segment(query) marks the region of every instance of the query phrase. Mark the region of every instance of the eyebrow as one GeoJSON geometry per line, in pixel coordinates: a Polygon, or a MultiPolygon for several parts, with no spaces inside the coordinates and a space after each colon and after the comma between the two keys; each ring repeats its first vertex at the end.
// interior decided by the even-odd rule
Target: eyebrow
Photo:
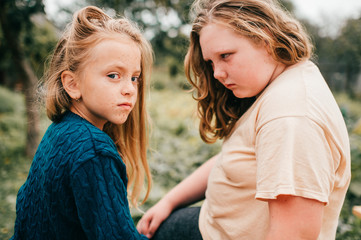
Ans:
{"type": "MultiPolygon", "coordinates": [[[[117,63],[115,64],[110,64],[104,68],[106,68],[106,69],[110,68],[114,68],[124,71],[124,70],[128,70],[127,67],[126,67],[123,65],[117,63]]],[[[138,70],[138,68],[134,70],[133,73],[140,73],[142,72],[140,67],[138,70]]]]}
{"type": "MultiPolygon", "coordinates": [[[[222,47],[224,48],[220,48],[215,50],[212,49],[212,55],[217,56],[221,55],[222,54],[226,54],[231,53],[234,51],[230,48],[222,47]]],[[[202,51],[202,56],[204,61],[209,62],[207,61],[211,61],[209,57],[204,57],[204,55],[202,51]]]]}

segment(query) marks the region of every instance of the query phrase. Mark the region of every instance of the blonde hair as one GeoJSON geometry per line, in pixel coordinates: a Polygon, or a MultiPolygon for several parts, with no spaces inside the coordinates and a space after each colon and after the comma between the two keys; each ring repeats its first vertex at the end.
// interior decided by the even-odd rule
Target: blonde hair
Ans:
{"type": "Polygon", "coordinates": [[[114,19],[107,15],[100,9],[96,7],[90,6],[82,9],[75,14],[72,22],[67,28],[58,43],[51,58],[49,68],[44,78],[45,82],[46,94],[45,102],[47,115],[54,122],[59,121],[64,113],[71,108],[71,99],[62,86],[61,75],[66,69],[76,73],[89,57],[93,47],[101,41],[117,36],[126,37],[137,44],[141,53],[141,73],[138,88],[138,100],[128,118],[124,124],[118,125],[109,122],[105,124],[103,131],[107,133],[115,143],[118,151],[126,165],[127,175],[129,180],[127,188],[130,193],[130,202],[133,206],[137,207],[139,197],[145,181],[145,176],[147,179],[147,191],[142,203],[144,203],[149,195],[151,184],[151,175],[147,160],[148,134],[147,136],[148,117],[145,105],[146,86],[149,79],[153,61],[153,52],[150,44],[142,35],[139,29],[131,22],[124,18],[114,19]]]}
{"type": "Polygon", "coordinates": [[[213,71],[210,63],[204,61],[202,55],[202,51],[199,40],[199,35],[203,27],[210,23],[214,23],[221,24],[233,30],[237,33],[251,40],[256,44],[263,42],[269,46],[270,54],[275,60],[288,66],[309,59],[312,54],[312,45],[309,37],[299,22],[292,18],[276,1],[270,0],[196,0],[192,6],[192,11],[195,16],[190,37],[190,45],[185,60],[185,72],[188,80],[192,85],[195,92],[194,98],[198,101],[198,112],[200,116],[200,126],[199,130],[203,140],[210,143],[227,136],[232,130],[233,126],[254,101],[255,98],[246,98],[240,99],[234,96],[232,92],[226,88],[218,81],[213,76],[213,71]]]}

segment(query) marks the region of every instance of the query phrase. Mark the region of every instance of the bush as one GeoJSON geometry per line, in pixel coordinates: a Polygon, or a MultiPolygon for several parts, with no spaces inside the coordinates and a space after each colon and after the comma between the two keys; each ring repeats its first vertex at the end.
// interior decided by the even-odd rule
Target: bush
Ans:
{"type": "Polygon", "coordinates": [[[349,131],[351,154],[351,172],[352,176],[351,181],[340,216],[338,229],[336,239],[349,240],[353,240],[360,239],[361,233],[361,220],[352,214],[352,207],[356,205],[361,205],[361,134],[357,131],[360,120],[361,112],[361,103],[358,101],[352,101],[345,95],[337,95],[336,97],[339,104],[349,131]]]}
{"type": "Polygon", "coordinates": [[[4,88],[0,87],[0,102],[3,104],[0,104],[0,168],[4,163],[8,159],[15,159],[24,153],[26,125],[23,98],[21,94],[12,92],[4,88]]]}
{"type": "Polygon", "coordinates": [[[14,96],[14,93],[7,89],[2,87],[0,87],[0,114],[14,112],[18,98],[17,96],[14,96]]]}
{"type": "Polygon", "coordinates": [[[25,146],[26,124],[23,97],[21,94],[15,93],[1,87],[0,88],[0,171],[0,239],[8,239],[12,236],[15,217],[15,204],[17,192],[26,179],[29,169],[31,161],[25,157],[25,146]]]}

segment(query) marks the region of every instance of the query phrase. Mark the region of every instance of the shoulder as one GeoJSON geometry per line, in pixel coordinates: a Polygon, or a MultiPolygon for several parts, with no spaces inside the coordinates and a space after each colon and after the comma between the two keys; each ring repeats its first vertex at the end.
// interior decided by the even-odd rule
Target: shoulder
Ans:
{"type": "Polygon", "coordinates": [[[56,143],[59,148],[62,148],[62,151],[66,154],[77,155],[73,158],[78,159],[88,159],[98,155],[112,155],[115,157],[119,156],[115,145],[111,138],[104,132],[90,123],[86,120],[70,112],[66,112],[60,122],[52,124],[52,125],[49,129],[48,137],[47,138],[56,143]]]}
{"type": "Polygon", "coordinates": [[[286,117],[308,117],[313,118],[312,115],[318,112],[323,106],[327,105],[330,101],[334,101],[332,94],[316,65],[309,61],[307,61],[291,66],[287,69],[266,88],[257,101],[258,105],[259,117],[264,118],[258,120],[269,121],[277,118],[286,117]],[[315,102],[319,105],[315,109],[315,102]]]}
{"type": "MultiPolygon", "coordinates": [[[[318,69],[313,63],[308,61],[306,62],[300,63],[289,67],[280,75],[268,86],[260,97],[268,101],[267,102],[280,104],[285,107],[293,104],[298,104],[297,110],[301,107],[305,107],[303,105],[309,96],[310,98],[310,92],[313,87],[311,83],[324,82],[323,78],[318,69]]],[[[325,87],[324,85],[319,87],[325,87]]]]}

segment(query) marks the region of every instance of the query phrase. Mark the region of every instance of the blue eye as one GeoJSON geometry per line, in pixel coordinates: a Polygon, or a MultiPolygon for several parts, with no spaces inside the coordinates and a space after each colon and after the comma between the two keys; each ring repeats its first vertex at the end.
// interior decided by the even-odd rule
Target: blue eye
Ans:
{"type": "Polygon", "coordinates": [[[108,74],[107,76],[112,79],[119,79],[120,78],[119,74],[115,73],[110,73],[112,74],[108,74]]]}
{"type": "Polygon", "coordinates": [[[138,83],[139,81],[139,76],[134,76],[136,77],[132,77],[131,80],[133,82],[138,83]]]}

